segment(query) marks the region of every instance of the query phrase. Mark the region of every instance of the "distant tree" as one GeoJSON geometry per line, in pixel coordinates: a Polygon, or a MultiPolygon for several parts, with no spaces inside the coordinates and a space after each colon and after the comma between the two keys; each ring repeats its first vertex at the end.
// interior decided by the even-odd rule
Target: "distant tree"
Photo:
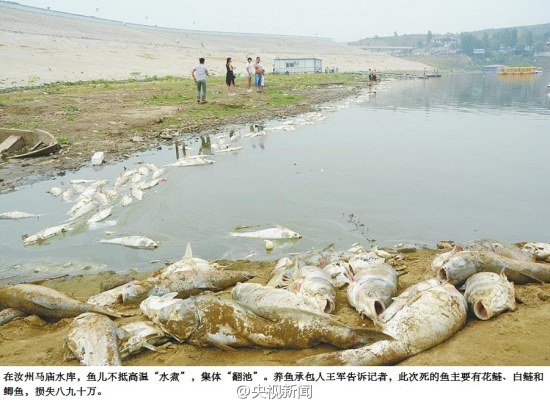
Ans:
{"type": "Polygon", "coordinates": [[[397,37],[398,35],[397,31],[394,31],[394,37],[397,37]]]}
{"type": "Polygon", "coordinates": [[[481,48],[483,46],[480,40],[476,38],[473,34],[465,32],[464,32],[460,34],[460,40],[462,49],[464,53],[469,55],[473,54],[473,50],[477,48],[481,48]]]}
{"type": "Polygon", "coordinates": [[[429,30],[426,36],[426,41],[428,46],[429,46],[433,38],[433,34],[432,34],[431,30],[429,30]]]}
{"type": "Polygon", "coordinates": [[[544,51],[546,46],[545,41],[540,40],[536,42],[535,41],[534,48],[535,52],[542,52],[544,51]]]}

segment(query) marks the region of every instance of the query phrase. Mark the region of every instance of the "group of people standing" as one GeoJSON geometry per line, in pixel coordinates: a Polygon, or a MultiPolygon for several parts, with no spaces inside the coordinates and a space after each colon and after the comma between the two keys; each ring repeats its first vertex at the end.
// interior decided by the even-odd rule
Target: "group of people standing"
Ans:
{"type": "MultiPolygon", "coordinates": [[[[247,92],[252,92],[251,85],[252,77],[254,77],[255,86],[257,93],[263,93],[265,70],[262,65],[260,57],[256,57],[256,62],[252,64],[252,58],[248,56],[245,66],[245,76],[247,79],[247,92]]],[[[205,64],[205,59],[200,57],[199,63],[191,72],[193,78],[197,86],[197,103],[206,103],[206,77],[210,75],[209,70],[205,64]]],[[[234,90],[235,84],[235,68],[232,63],[232,58],[227,58],[226,65],[226,82],[228,89],[228,96],[235,96],[234,90]]]]}

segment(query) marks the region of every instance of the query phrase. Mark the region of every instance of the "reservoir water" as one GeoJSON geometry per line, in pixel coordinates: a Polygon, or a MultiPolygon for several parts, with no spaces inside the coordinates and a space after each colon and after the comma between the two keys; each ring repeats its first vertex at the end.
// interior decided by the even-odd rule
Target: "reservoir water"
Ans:
{"type": "MultiPolygon", "coordinates": [[[[86,270],[150,270],[161,266],[163,261],[180,260],[187,243],[191,243],[195,255],[207,259],[274,259],[335,243],[337,248],[347,249],[354,243],[392,247],[399,243],[423,244],[432,247],[440,240],[460,241],[488,237],[508,242],[529,241],[550,242],[550,158],[550,96],[546,89],[550,75],[545,73],[530,77],[501,77],[491,74],[447,74],[440,78],[386,81],[376,87],[376,92],[331,104],[320,110],[325,120],[308,125],[297,124],[294,131],[275,130],[262,137],[241,139],[235,142],[243,150],[227,154],[216,154],[212,165],[192,167],[170,167],[165,175],[166,181],[145,192],[143,199],[123,208],[117,205],[105,228],[90,229],[76,223],[74,230],[36,245],[21,247],[21,234],[30,235],[68,219],[67,212],[71,206],[45,192],[52,186],[69,188],[71,178],[108,179],[112,185],[124,169],[139,167],[136,163],[140,160],[161,166],[175,161],[175,150],[171,147],[135,155],[122,163],[104,166],[98,171],[88,167],[74,173],[22,187],[18,191],[0,196],[0,212],[14,210],[45,214],[38,219],[0,220],[0,282],[11,282],[14,276],[28,278],[86,270]],[[256,226],[241,231],[252,231],[270,227],[280,224],[301,234],[304,238],[290,242],[276,242],[273,252],[267,253],[263,240],[232,237],[229,233],[239,226],[256,226]],[[140,250],[99,243],[102,238],[143,234],[160,244],[157,250],[140,250]],[[105,231],[116,232],[108,237],[105,231]]],[[[186,142],[189,154],[197,154],[201,141],[199,135],[186,142]]],[[[211,140],[234,129],[246,134],[249,128],[234,126],[217,134],[209,133],[211,140]]],[[[268,127],[278,126],[283,122],[250,122],[268,127]]]]}

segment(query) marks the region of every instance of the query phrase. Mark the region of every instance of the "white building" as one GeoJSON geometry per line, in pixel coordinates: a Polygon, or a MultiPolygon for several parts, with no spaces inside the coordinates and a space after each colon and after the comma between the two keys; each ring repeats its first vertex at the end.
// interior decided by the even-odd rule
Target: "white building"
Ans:
{"type": "Polygon", "coordinates": [[[322,60],[317,58],[276,58],[274,61],[274,74],[290,74],[295,73],[318,72],[322,72],[322,60]]]}

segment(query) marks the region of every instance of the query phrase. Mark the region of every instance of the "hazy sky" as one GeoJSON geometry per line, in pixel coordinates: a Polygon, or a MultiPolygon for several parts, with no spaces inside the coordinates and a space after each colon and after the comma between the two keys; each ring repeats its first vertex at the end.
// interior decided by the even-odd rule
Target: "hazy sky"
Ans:
{"type": "Polygon", "coordinates": [[[550,22],[550,0],[380,0],[275,0],[271,1],[187,0],[16,0],[21,4],[121,21],[177,28],[216,31],[265,33],[330,37],[337,41],[353,41],[368,37],[393,35],[395,30],[399,34],[425,34],[429,30],[436,33],[471,31],[483,29],[546,23],[550,22]]]}

